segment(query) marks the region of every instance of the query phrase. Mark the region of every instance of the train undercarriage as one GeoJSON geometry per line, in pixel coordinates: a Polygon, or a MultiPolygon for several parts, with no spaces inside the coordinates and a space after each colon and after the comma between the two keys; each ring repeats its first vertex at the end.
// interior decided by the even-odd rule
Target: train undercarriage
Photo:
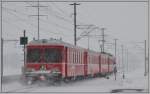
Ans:
{"type": "Polygon", "coordinates": [[[38,81],[51,85],[60,84],[62,82],[67,83],[81,80],[94,78],[99,77],[106,77],[104,78],[109,79],[109,75],[113,74],[111,73],[107,73],[103,74],[97,73],[99,74],[89,75],[84,76],[82,75],[77,76],[65,77],[61,77],[63,76],[59,73],[45,73],[47,72],[43,73],[36,73],[38,72],[34,73],[33,72],[31,73],[27,73],[23,74],[23,78],[25,83],[29,85],[33,84],[34,82],[38,81]]]}

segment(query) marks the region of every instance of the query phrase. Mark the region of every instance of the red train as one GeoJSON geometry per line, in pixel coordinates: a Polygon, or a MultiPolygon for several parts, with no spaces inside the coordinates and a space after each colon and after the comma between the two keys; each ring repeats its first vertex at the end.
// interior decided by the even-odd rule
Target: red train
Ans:
{"type": "Polygon", "coordinates": [[[26,59],[25,64],[23,68],[23,75],[29,83],[30,83],[34,80],[38,79],[42,80],[46,80],[50,81],[51,80],[55,81],[58,80],[62,80],[66,81],[73,80],[81,78],[93,77],[102,75],[106,75],[111,73],[114,71],[115,57],[109,54],[97,52],[89,50],[63,42],[64,41],[54,39],[46,40],[47,39],[43,39],[41,40],[34,40],[29,43],[28,44],[26,47],[26,59]]]}

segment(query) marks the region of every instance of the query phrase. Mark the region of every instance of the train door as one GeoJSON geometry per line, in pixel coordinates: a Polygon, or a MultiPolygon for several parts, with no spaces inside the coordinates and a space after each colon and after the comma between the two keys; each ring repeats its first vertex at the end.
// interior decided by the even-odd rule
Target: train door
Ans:
{"type": "Polygon", "coordinates": [[[87,52],[84,52],[84,75],[87,76],[88,67],[87,62],[87,52]]]}

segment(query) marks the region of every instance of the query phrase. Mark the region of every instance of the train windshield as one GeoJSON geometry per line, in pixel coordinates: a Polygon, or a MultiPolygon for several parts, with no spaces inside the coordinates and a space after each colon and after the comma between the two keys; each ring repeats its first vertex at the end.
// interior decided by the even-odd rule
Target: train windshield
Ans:
{"type": "Polygon", "coordinates": [[[61,50],[56,48],[46,48],[44,52],[44,59],[46,63],[57,63],[62,61],[62,57],[61,50]]]}
{"type": "Polygon", "coordinates": [[[41,58],[40,53],[40,49],[36,48],[37,49],[28,49],[27,54],[27,61],[30,62],[40,62],[40,56],[41,58]]]}

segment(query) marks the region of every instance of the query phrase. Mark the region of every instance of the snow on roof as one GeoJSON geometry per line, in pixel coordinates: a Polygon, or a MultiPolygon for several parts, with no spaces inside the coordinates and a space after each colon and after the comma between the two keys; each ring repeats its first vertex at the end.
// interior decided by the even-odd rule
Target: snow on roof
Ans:
{"type": "Polygon", "coordinates": [[[48,40],[46,39],[41,39],[39,40],[33,40],[28,43],[28,45],[71,45],[67,43],[66,43],[61,40],[53,39],[48,40]]]}
{"type": "Polygon", "coordinates": [[[27,46],[34,45],[55,45],[68,47],[72,48],[76,48],[85,49],[85,50],[87,49],[77,46],[75,46],[69,43],[65,42],[61,40],[50,38],[52,39],[47,40],[49,39],[43,39],[30,41],[27,46]]]}

